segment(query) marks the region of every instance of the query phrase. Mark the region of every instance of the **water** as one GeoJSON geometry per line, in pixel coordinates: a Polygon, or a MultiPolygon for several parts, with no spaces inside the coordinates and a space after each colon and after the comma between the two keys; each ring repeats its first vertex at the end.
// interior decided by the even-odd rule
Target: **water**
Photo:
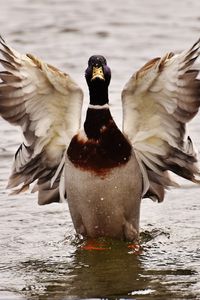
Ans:
{"type": "MultiPolygon", "coordinates": [[[[147,200],[143,200],[141,215],[141,235],[142,253],[136,255],[123,243],[110,241],[112,250],[102,251],[84,251],[80,249],[80,242],[75,239],[75,234],[66,204],[54,204],[43,207],[37,206],[36,195],[25,194],[18,196],[8,196],[5,187],[10,170],[13,155],[20,141],[20,135],[17,129],[0,120],[0,247],[0,299],[31,299],[39,300],[52,299],[56,300],[88,298],[133,299],[157,299],[161,300],[176,299],[200,299],[200,188],[185,182],[182,188],[168,192],[164,203],[157,204],[147,200]]],[[[7,0],[1,2],[0,26],[2,35],[16,48],[22,52],[31,52],[72,75],[85,91],[85,108],[87,104],[87,90],[83,75],[89,55],[99,53],[105,55],[112,70],[112,81],[110,89],[110,95],[113,115],[120,127],[121,124],[121,114],[120,91],[130,75],[149,59],[161,55],[170,50],[179,50],[190,47],[199,37],[200,21],[200,2],[189,0],[176,1],[142,0],[113,1],[81,0],[68,1],[64,0],[20,0],[16,1],[7,0]]],[[[200,118],[198,115],[189,128],[199,150],[200,144],[198,129],[200,125],[200,118]]]]}

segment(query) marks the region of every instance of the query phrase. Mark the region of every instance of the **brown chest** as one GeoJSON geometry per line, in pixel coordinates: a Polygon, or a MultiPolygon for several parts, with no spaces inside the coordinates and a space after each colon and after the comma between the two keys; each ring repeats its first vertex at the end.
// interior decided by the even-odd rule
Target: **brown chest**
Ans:
{"type": "Polygon", "coordinates": [[[108,128],[103,129],[101,134],[98,139],[84,139],[79,135],[74,136],[69,146],[67,153],[69,160],[78,168],[92,171],[99,175],[104,176],[113,168],[121,166],[127,163],[131,157],[132,149],[131,145],[121,132],[115,125],[108,128]]]}

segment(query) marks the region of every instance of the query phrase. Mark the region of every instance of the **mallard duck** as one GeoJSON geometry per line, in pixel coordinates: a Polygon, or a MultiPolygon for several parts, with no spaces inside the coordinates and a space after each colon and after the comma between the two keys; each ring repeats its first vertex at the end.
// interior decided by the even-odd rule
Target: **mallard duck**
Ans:
{"type": "Polygon", "coordinates": [[[133,75],[125,86],[122,92],[123,120],[123,127],[122,132],[117,126],[110,112],[108,90],[111,77],[111,71],[105,58],[100,55],[94,55],[89,58],[85,76],[89,91],[89,103],[83,128],[81,129],[81,114],[83,98],[83,93],[81,89],[72,79],[69,75],[46,63],[31,54],[22,55],[12,48],[1,38],[0,43],[0,51],[4,58],[0,62],[4,69],[0,74],[1,81],[0,88],[0,115],[11,124],[20,126],[23,134],[23,141],[16,153],[12,171],[8,184],[8,189],[14,189],[14,193],[18,194],[28,189],[31,183],[36,183],[31,191],[38,192],[38,203],[42,205],[67,200],[73,223],[77,233],[89,238],[108,237],[131,241],[138,239],[141,200],[146,197],[159,202],[163,201],[166,189],[171,186],[177,186],[170,176],[170,171],[186,179],[200,184],[197,157],[191,138],[186,134],[186,124],[197,114],[200,103],[200,81],[197,77],[199,73],[199,68],[196,64],[196,60],[200,53],[200,40],[189,49],[178,54],[168,53],[163,57],[152,59],[133,75]]]}

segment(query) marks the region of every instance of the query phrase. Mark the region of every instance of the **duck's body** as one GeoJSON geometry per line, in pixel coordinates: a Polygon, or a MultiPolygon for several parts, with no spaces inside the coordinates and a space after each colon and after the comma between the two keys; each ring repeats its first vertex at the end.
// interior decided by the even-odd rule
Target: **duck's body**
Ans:
{"type": "Polygon", "coordinates": [[[128,141],[117,127],[112,118],[108,107],[100,109],[94,107],[88,109],[85,124],[85,130],[80,133],[73,138],[70,144],[67,152],[66,171],[66,185],[68,202],[73,222],[77,232],[85,236],[96,237],[103,236],[112,237],[120,239],[134,240],[137,236],[139,231],[139,217],[142,187],[142,175],[132,147],[128,141]],[[96,120],[96,125],[87,131],[87,124],[91,119],[96,120]],[[133,172],[140,175],[134,179],[133,172]]]}
{"type": "Polygon", "coordinates": [[[148,197],[159,202],[164,200],[165,189],[176,184],[170,179],[169,170],[182,177],[200,184],[197,158],[190,137],[185,134],[185,125],[197,114],[200,104],[200,92],[199,67],[195,65],[195,61],[199,55],[200,40],[192,48],[177,55],[170,53],[162,58],[153,59],[132,76],[122,92],[123,116],[123,128],[121,132],[117,127],[110,113],[108,88],[111,77],[111,72],[103,55],[92,56],[89,60],[85,75],[89,90],[90,102],[87,112],[83,130],[80,130],[80,120],[83,96],[82,91],[68,75],[45,63],[31,55],[21,55],[6,44],[4,40],[0,39],[1,46],[0,51],[6,60],[0,60],[5,69],[0,74],[0,113],[3,118],[15,125],[20,125],[23,131],[24,141],[16,153],[12,174],[9,180],[8,188],[20,187],[16,193],[26,190],[32,182],[37,181],[33,191],[38,191],[38,204],[48,204],[54,202],[58,202],[66,196],[76,232],[87,237],[108,237],[133,241],[138,238],[141,198],[148,197]]]}
{"type": "Polygon", "coordinates": [[[93,238],[105,236],[120,239],[133,240],[138,237],[139,227],[139,218],[141,197],[142,185],[141,175],[134,179],[132,177],[133,170],[138,173],[139,167],[135,159],[131,158],[127,163],[121,166],[107,170],[107,174],[101,175],[96,174],[91,170],[83,170],[78,168],[67,158],[66,164],[67,168],[66,179],[66,187],[68,192],[67,197],[70,211],[75,228],[78,233],[84,236],[94,237],[93,238]]]}

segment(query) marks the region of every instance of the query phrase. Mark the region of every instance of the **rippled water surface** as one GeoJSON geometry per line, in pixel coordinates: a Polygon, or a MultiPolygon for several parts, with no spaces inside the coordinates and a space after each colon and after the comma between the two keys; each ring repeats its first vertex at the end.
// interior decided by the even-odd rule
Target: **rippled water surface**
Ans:
{"type": "MultiPolygon", "coordinates": [[[[142,204],[141,221],[141,243],[144,251],[136,255],[124,243],[107,241],[111,246],[111,250],[103,251],[84,251],[80,249],[80,242],[75,239],[74,231],[66,204],[54,204],[43,207],[37,206],[36,195],[25,194],[18,196],[9,196],[5,188],[11,165],[13,155],[20,141],[20,133],[1,119],[0,122],[0,299],[34,299],[38,300],[53,299],[58,300],[82,298],[139,299],[200,299],[200,188],[184,182],[182,188],[168,192],[164,203],[157,204],[145,199],[142,204]]],[[[85,91],[85,105],[87,105],[87,91],[84,79],[84,71],[89,55],[100,53],[106,56],[112,69],[112,83],[110,89],[110,95],[113,114],[118,124],[121,125],[121,111],[120,92],[123,86],[132,73],[149,59],[171,50],[179,50],[190,47],[200,35],[200,1],[190,0],[175,1],[171,0],[129,0],[125,1],[69,0],[7,0],[1,2],[0,25],[1,34],[19,51],[33,53],[52,64],[71,74],[85,91]]],[[[200,125],[200,115],[189,126],[198,149],[200,149],[199,129],[200,125]]]]}

